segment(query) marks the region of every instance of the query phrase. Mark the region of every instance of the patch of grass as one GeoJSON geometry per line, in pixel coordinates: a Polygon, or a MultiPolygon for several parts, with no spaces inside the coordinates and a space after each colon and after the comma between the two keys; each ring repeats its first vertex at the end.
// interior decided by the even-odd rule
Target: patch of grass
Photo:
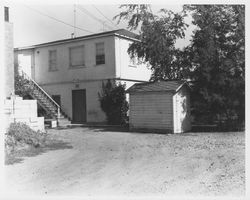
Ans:
{"type": "Polygon", "coordinates": [[[21,163],[24,159],[26,157],[33,157],[44,153],[48,151],[58,150],[67,149],[71,149],[74,147],[68,143],[61,140],[59,140],[51,138],[48,136],[44,145],[39,147],[30,146],[30,145],[25,148],[18,148],[14,151],[11,153],[6,155],[5,158],[5,165],[10,165],[18,163],[21,163]]]}

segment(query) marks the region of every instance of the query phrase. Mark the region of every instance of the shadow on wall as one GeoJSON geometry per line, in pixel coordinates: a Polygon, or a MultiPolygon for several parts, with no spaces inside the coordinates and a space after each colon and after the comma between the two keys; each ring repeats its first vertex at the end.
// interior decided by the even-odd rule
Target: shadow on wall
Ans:
{"type": "Polygon", "coordinates": [[[10,165],[20,163],[24,160],[25,157],[34,157],[40,155],[49,151],[58,150],[68,149],[72,149],[74,147],[69,144],[69,143],[58,140],[57,141],[53,140],[54,141],[51,140],[47,141],[45,146],[43,147],[39,147],[37,148],[30,146],[27,148],[19,150],[15,152],[10,155],[6,155],[5,160],[5,165],[10,165]]]}

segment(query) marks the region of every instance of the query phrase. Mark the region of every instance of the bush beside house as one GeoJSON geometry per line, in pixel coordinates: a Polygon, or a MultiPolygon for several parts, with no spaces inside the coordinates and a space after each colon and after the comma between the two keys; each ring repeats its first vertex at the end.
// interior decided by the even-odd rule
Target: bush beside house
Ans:
{"type": "Polygon", "coordinates": [[[124,125],[127,123],[128,119],[127,120],[128,103],[126,100],[125,85],[120,83],[117,85],[109,80],[105,83],[102,83],[102,89],[101,93],[98,93],[101,109],[105,112],[107,119],[107,123],[111,125],[124,125]]]}

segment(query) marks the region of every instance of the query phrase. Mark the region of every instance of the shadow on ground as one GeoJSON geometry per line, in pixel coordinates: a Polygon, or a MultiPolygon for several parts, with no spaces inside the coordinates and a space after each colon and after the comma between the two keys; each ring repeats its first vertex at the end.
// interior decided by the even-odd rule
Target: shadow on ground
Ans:
{"type": "Polygon", "coordinates": [[[117,126],[111,127],[113,126],[107,127],[90,127],[92,126],[88,127],[89,129],[90,130],[94,132],[130,132],[129,129],[130,128],[124,127],[119,127],[121,126],[115,127],[117,126]]]}
{"type": "Polygon", "coordinates": [[[124,132],[132,134],[151,134],[168,135],[173,133],[168,130],[150,129],[140,129],[130,130],[128,126],[110,125],[100,126],[102,125],[97,126],[93,125],[81,125],[77,126],[72,126],[60,128],[57,128],[57,130],[68,129],[68,130],[77,128],[81,127],[82,128],[86,128],[91,131],[96,132],[124,132]]]}
{"type": "Polygon", "coordinates": [[[37,148],[30,146],[26,148],[22,149],[5,156],[5,165],[10,165],[20,163],[24,160],[25,157],[33,157],[47,152],[50,151],[56,150],[71,149],[73,148],[73,146],[66,142],[65,142],[58,140],[48,140],[45,145],[41,147],[37,147],[37,148]]]}
{"type": "Polygon", "coordinates": [[[164,135],[168,135],[172,133],[165,131],[154,130],[150,129],[152,130],[143,129],[133,130],[134,131],[128,129],[128,127],[115,126],[111,126],[109,127],[88,127],[89,129],[90,130],[94,132],[104,132],[102,133],[109,132],[125,132],[127,133],[136,135],[139,134],[143,135],[148,134],[164,135]]]}

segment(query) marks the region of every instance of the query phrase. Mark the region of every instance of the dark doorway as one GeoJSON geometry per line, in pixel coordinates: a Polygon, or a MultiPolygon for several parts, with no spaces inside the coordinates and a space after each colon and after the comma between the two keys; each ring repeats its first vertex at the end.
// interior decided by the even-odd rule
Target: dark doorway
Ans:
{"type": "Polygon", "coordinates": [[[61,106],[61,99],[60,95],[52,95],[52,99],[60,106],[61,106]]]}
{"type": "Polygon", "coordinates": [[[75,123],[82,123],[86,122],[86,90],[84,89],[80,89],[82,90],[72,90],[72,122],[75,123]]]}

